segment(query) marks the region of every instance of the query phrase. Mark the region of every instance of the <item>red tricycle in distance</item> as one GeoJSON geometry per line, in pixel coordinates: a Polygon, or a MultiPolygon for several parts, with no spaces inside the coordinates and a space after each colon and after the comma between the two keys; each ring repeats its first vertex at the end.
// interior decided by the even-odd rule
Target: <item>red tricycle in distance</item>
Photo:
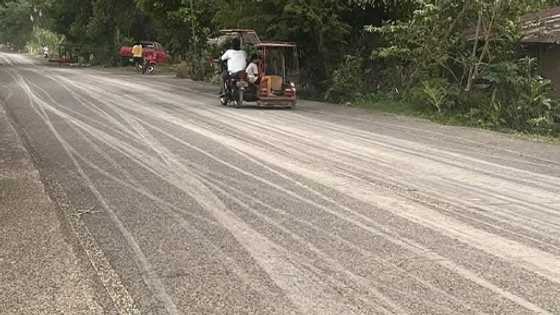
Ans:
{"type": "MultiPolygon", "coordinates": [[[[145,60],[147,67],[146,73],[152,74],[158,65],[166,62],[168,58],[168,54],[161,44],[157,42],[149,41],[142,41],[140,43],[144,49],[143,56],[145,60]]],[[[123,64],[126,64],[131,61],[133,55],[131,46],[125,46],[120,48],[120,55],[123,61],[123,64]]]]}

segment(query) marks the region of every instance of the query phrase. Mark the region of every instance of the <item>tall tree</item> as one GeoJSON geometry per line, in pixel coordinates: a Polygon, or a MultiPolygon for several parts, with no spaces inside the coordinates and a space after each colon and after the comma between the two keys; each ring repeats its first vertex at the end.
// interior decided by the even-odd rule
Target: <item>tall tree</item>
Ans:
{"type": "Polygon", "coordinates": [[[16,1],[6,1],[2,4],[0,4],[0,42],[8,43],[19,49],[23,48],[32,35],[33,29],[33,7],[31,1],[27,0],[18,0],[16,1]]]}

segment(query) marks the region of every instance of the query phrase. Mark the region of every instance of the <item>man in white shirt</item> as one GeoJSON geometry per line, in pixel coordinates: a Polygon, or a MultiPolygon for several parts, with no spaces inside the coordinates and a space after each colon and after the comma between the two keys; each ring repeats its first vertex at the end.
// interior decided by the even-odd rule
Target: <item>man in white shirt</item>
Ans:
{"type": "Polygon", "coordinates": [[[259,69],[258,65],[260,61],[259,57],[256,53],[251,56],[251,62],[247,68],[246,71],[248,78],[249,82],[256,85],[259,83],[259,69]]]}
{"type": "MultiPolygon", "coordinates": [[[[245,70],[247,65],[247,55],[245,51],[241,50],[241,40],[235,37],[232,41],[232,48],[226,51],[220,59],[223,61],[227,62],[227,71],[223,73],[224,87],[228,81],[231,77],[235,75],[239,72],[245,70]]],[[[223,94],[226,91],[222,90],[219,94],[223,94]]]]}
{"type": "Polygon", "coordinates": [[[232,49],[227,50],[221,58],[222,61],[227,61],[227,69],[230,74],[234,74],[241,71],[245,70],[247,65],[247,55],[245,51],[241,50],[241,46],[239,38],[235,38],[232,42],[232,49]]]}

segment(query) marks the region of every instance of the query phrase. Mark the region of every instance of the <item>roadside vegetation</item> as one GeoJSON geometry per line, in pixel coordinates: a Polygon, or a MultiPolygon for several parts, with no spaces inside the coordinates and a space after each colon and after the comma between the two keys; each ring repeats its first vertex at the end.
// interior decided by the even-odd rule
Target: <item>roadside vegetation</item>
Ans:
{"type": "Polygon", "coordinates": [[[158,40],[170,52],[179,76],[203,80],[211,79],[213,71],[208,62],[217,53],[207,46],[207,40],[221,28],[253,28],[265,39],[295,41],[300,48],[301,82],[300,87],[305,97],[427,117],[443,122],[553,136],[560,135],[560,103],[553,93],[551,83],[540,75],[538,61],[520,47],[520,19],[523,14],[560,4],[559,0],[323,0],[118,0],[0,0],[0,42],[11,44],[14,49],[35,51],[42,45],[48,45],[55,53],[60,45],[78,46],[85,56],[95,55],[95,63],[119,64],[118,48],[138,40],[158,40]]]}

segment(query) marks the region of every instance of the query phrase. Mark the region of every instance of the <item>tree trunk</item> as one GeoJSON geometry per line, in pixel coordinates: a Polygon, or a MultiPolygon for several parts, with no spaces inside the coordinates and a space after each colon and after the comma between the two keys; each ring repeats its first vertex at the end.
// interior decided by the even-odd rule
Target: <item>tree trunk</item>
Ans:
{"type": "MultiPolygon", "coordinates": [[[[479,39],[482,23],[482,19],[483,13],[481,9],[478,16],[478,18],[476,30],[473,48],[471,56],[471,60],[475,60],[479,42],[480,38],[479,39]]],[[[466,92],[469,92],[471,90],[474,79],[475,65],[471,65],[469,69],[469,73],[467,81],[467,85],[465,89],[466,92]]]]}
{"type": "MultiPolygon", "coordinates": [[[[494,26],[498,12],[501,7],[502,2],[499,0],[497,0],[494,5],[492,9],[492,15],[488,26],[485,30],[484,41],[484,45],[481,53],[475,65],[471,69],[472,71],[469,76],[469,80],[467,84],[467,88],[465,89],[468,93],[472,88],[472,85],[479,73],[480,66],[488,54],[490,49],[490,44],[494,26]]],[[[482,23],[482,10],[479,15],[479,23],[477,26],[477,40],[479,35],[482,23]]],[[[478,39],[473,50],[473,57],[476,57],[476,52],[478,39]]]]}

